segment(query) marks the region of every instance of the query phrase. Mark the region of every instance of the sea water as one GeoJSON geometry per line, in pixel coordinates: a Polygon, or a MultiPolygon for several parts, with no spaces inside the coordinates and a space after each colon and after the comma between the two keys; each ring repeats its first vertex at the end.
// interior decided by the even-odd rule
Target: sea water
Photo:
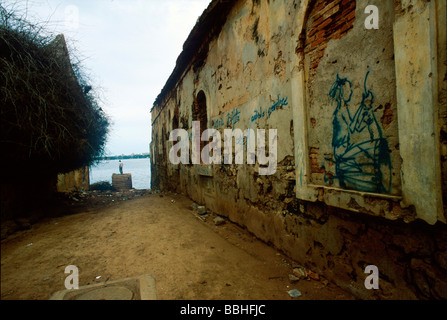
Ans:
{"type": "MultiPolygon", "coordinates": [[[[123,173],[130,173],[132,176],[132,187],[136,189],[150,189],[150,158],[142,158],[140,159],[121,159],[124,165],[123,169],[123,173]]],[[[114,173],[119,174],[119,160],[101,160],[98,164],[90,166],[90,185],[99,182],[106,181],[112,184],[112,174],[114,173]]]]}

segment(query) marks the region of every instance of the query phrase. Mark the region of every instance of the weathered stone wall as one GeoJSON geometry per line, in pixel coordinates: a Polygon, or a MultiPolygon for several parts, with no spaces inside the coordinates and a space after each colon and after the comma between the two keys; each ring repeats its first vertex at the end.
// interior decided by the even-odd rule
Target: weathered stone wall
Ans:
{"type": "Polygon", "coordinates": [[[90,167],[86,166],[64,174],[58,174],[57,189],[58,192],[68,192],[82,190],[86,191],[89,190],[90,179],[89,178],[89,168],[90,167]]]}
{"type": "MultiPolygon", "coordinates": [[[[446,32],[439,20],[445,19],[445,3],[416,1],[412,4],[382,0],[360,1],[285,1],[241,0],[234,4],[219,32],[205,38],[173,88],[154,104],[152,115],[151,167],[153,188],[168,189],[187,194],[195,201],[245,227],[259,238],[274,245],[293,258],[362,298],[447,298],[446,231],[442,194],[441,171],[445,175],[445,119],[445,40],[439,39],[446,32]],[[173,129],[183,128],[192,136],[193,120],[219,131],[224,149],[224,130],[268,129],[277,129],[277,168],[273,175],[260,175],[260,163],[247,164],[248,136],[232,142],[233,155],[238,142],[244,148],[244,164],[190,164],[172,164],[169,160],[169,152],[174,143],[168,140],[173,129]],[[407,76],[401,68],[407,64],[423,65],[421,57],[409,58],[396,48],[396,38],[404,39],[403,26],[412,27],[409,34],[421,32],[413,17],[421,11],[435,17],[427,34],[439,44],[423,50],[437,58],[427,79],[437,79],[420,93],[431,92],[433,96],[424,112],[424,124],[418,123],[417,118],[403,103],[407,86],[419,88],[426,79],[408,76],[413,83],[406,83],[407,76]],[[370,264],[376,265],[380,272],[380,290],[366,290],[364,268],[370,264]],[[365,7],[372,4],[379,8],[380,30],[365,29],[365,7]],[[433,134],[422,135],[416,147],[407,131],[413,128],[418,132],[430,129],[433,134]],[[416,199],[414,193],[419,191],[427,199],[416,199]],[[421,157],[416,151],[435,155],[421,157]]],[[[413,89],[417,98],[414,103],[408,98],[408,104],[421,112],[418,93],[413,89]]],[[[266,138],[266,151],[272,146],[266,138]]]]}

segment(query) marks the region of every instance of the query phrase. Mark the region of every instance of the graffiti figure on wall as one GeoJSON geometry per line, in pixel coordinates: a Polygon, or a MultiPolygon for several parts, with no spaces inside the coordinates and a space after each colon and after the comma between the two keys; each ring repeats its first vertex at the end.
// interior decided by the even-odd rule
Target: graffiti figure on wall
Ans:
{"type": "Polygon", "coordinates": [[[351,83],[347,78],[340,78],[338,74],[329,92],[331,100],[331,106],[335,106],[333,117],[333,133],[332,144],[335,167],[335,176],[338,180],[341,188],[352,189],[366,192],[389,193],[391,189],[391,159],[387,141],[383,136],[382,130],[375,116],[373,108],[374,96],[373,92],[367,88],[368,71],[365,77],[361,104],[354,113],[350,108],[351,99],[353,94],[351,83]]]}

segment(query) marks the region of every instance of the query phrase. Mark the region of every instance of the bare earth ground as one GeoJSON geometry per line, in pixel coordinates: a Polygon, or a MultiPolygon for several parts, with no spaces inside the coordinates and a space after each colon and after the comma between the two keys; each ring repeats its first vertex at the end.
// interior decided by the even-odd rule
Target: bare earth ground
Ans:
{"type": "Polygon", "coordinates": [[[105,194],[92,192],[71,199],[71,206],[77,206],[77,212],[44,219],[32,225],[30,229],[16,232],[1,242],[1,300],[20,299],[46,300],[55,292],[64,289],[65,267],[72,264],[79,268],[79,286],[146,274],[151,274],[155,278],[157,298],[161,300],[310,300],[340,300],[355,299],[351,295],[321,277],[317,280],[303,278],[298,281],[291,281],[288,276],[293,273],[295,263],[270,246],[258,240],[244,229],[228,221],[217,227],[214,222],[215,214],[200,216],[191,206],[193,202],[189,199],[177,194],[142,192],[135,192],[105,194]],[[292,289],[298,289],[303,295],[293,299],[287,292],[292,289]]]}

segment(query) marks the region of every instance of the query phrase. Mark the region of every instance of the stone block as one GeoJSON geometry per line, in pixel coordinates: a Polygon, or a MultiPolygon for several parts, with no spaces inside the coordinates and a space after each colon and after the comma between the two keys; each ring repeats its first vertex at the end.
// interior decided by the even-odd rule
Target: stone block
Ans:
{"type": "Polygon", "coordinates": [[[103,282],[101,283],[83,286],[79,287],[79,289],[69,289],[56,292],[50,297],[50,300],[156,300],[156,291],[154,278],[150,275],[142,275],[138,277],[131,277],[123,279],[103,282]]]}
{"type": "Polygon", "coordinates": [[[127,174],[113,174],[112,177],[112,186],[116,189],[121,191],[126,190],[128,190],[132,188],[132,175],[129,173],[125,173],[127,174]]]}

